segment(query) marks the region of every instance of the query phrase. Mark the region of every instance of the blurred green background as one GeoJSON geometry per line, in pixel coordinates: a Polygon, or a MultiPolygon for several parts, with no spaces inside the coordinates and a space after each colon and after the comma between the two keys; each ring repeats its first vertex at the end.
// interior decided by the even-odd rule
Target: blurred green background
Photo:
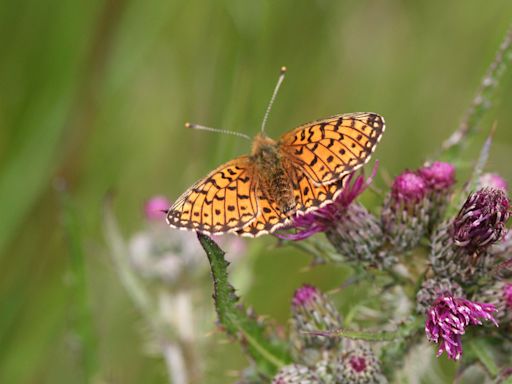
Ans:
{"type": "MultiPolygon", "coordinates": [[[[185,120],[256,135],[281,65],[290,70],[272,112],[267,131],[273,138],[298,124],[337,113],[356,111],[375,111],[385,116],[388,129],[374,157],[380,160],[382,173],[394,175],[404,168],[419,166],[457,126],[512,19],[512,6],[509,0],[449,2],[288,0],[284,1],[132,1],[40,1],[22,1],[0,1],[0,304],[0,383],[83,383],[83,369],[73,341],[76,292],[67,281],[72,265],[62,226],[62,204],[55,187],[56,180],[65,180],[76,215],[77,231],[83,243],[87,300],[90,304],[98,371],[95,381],[113,383],[163,383],[168,381],[161,359],[145,354],[139,315],[121,286],[109,259],[102,231],[102,202],[107,190],[115,191],[115,212],[127,236],[143,226],[142,203],[153,194],[164,194],[173,199],[217,164],[249,150],[249,144],[237,138],[183,129],[185,120]]],[[[248,241],[254,252],[252,285],[242,299],[261,313],[286,323],[291,293],[302,282],[313,282],[328,290],[341,283],[339,269],[321,267],[304,272],[310,259],[289,249],[260,251],[274,242],[269,237],[248,241]]],[[[511,181],[512,117],[512,76],[507,75],[498,92],[499,100],[481,126],[486,132],[495,120],[498,126],[489,166],[511,181]]],[[[232,382],[226,372],[246,365],[237,344],[217,344],[213,356],[205,362],[210,383],[232,382]]],[[[476,142],[467,159],[479,149],[476,142]]]]}

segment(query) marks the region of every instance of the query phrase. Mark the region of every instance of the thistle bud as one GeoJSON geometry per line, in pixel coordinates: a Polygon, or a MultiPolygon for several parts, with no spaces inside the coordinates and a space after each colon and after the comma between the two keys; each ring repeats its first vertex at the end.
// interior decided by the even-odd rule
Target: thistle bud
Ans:
{"type": "Polygon", "coordinates": [[[453,191],[453,187],[455,183],[455,167],[449,163],[436,161],[419,169],[418,174],[423,178],[427,185],[428,189],[428,199],[430,200],[429,221],[429,230],[431,231],[433,227],[441,221],[444,215],[453,191]]]}
{"type": "Polygon", "coordinates": [[[483,188],[474,193],[469,196],[459,212],[453,223],[453,238],[456,245],[463,248],[470,252],[480,251],[495,243],[502,238],[505,230],[505,226],[510,214],[510,207],[509,200],[503,190],[492,188],[483,188]]]}
{"type": "Polygon", "coordinates": [[[382,373],[379,362],[368,343],[363,341],[356,340],[344,339],[343,346],[343,351],[336,363],[336,383],[364,384],[371,383],[378,383],[383,384],[388,382],[382,373]]]}
{"type": "Polygon", "coordinates": [[[384,246],[386,239],[382,230],[380,223],[377,218],[373,215],[363,206],[357,203],[347,206],[343,220],[338,221],[336,226],[329,229],[326,233],[327,238],[339,253],[344,256],[345,260],[357,262],[366,266],[379,267],[387,268],[396,263],[397,259],[386,250],[384,246]]]}
{"type": "Polygon", "coordinates": [[[289,365],[283,367],[272,380],[272,384],[316,384],[321,383],[319,379],[313,371],[309,368],[305,366],[297,364],[289,365]]]}
{"type": "Polygon", "coordinates": [[[419,175],[423,178],[427,185],[430,190],[437,191],[444,193],[450,191],[453,186],[455,182],[455,167],[449,163],[437,161],[429,165],[424,166],[418,170],[419,175]]]}
{"type": "Polygon", "coordinates": [[[319,379],[319,383],[326,384],[336,384],[337,382],[335,378],[335,371],[331,360],[332,356],[327,356],[327,357],[317,362],[314,367],[315,372],[319,379]]]}
{"type": "Polygon", "coordinates": [[[474,299],[478,301],[482,301],[491,304],[495,306],[496,310],[495,316],[498,322],[503,323],[512,321],[512,283],[502,281],[498,281],[481,289],[475,296],[474,299]]]}
{"type": "Polygon", "coordinates": [[[326,331],[333,331],[341,327],[341,317],[331,301],[318,289],[310,285],[304,285],[297,289],[292,300],[292,313],[291,334],[292,344],[300,360],[308,364],[316,363],[322,357],[318,350],[329,350],[338,348],[340,340],[338,337],[323,336],[316,333],[326,331]]]}
{"type": "Polygon", "coordinates": [[[456,245],[452,235],[452,221],[445,221],[438,226],[434,231],[431,237],[429,262],[437,278],[441,278],[445,277],[463,284],[468,284],[477,281],[480,277],[488,275],[494,265],[495,261],[490,253],[486,252],[475,253],[467,252],[467,250],[456,245]]]}
{"type": "Polygon", "coordinates": [[[428,223],[428,214],[430,206],[429,201],[427,198],[428,186],[422,177],[410,171],[406,171],[394,179],[390,194],[386,199],[382,212],[382,221],[384,229],[391,243],[397,252],[403,252],[411,249],[416,246],[422,237],[426,234],[428,223]]]}
{"type": "Polygon", "coordinates": [[[431,278],[423,281],[421,287],[418,291],[416,297],[416,309],[418,313],[423,314],[428,310],[439,297],[446,296],[461,297],[463,294],[463,290],[460,285],[447,278],[431,278]]]}
{"type": "Polygon", "coordinates": [[[391,193],[394,200],[405,207],[409,208],[412,203],[419,202],[426,196],[427,190],[427,184],[423,178],[415,173],[410,171],[405,171],[394,180],[391,193]]]}

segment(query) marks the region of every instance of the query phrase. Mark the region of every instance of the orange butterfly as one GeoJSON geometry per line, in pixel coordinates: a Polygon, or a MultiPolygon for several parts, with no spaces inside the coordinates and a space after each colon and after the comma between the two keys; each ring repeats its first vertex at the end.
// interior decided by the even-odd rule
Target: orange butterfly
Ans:
{"type": "MultiPolygon", "coordinates": [[[[214,235],[229,233],[252,237],[270,233],[290,223],[294,217],[320,208],[334,201],[345,185],[346,176],[358,169],[368,162],[385,129],[384,119],[376,113],[351,113],[339,115],[305,124],[284,134],[277,142],[262,133],[253,140],[251,155],[238,157],[220,166],[188,189],[173,205],[167,213],[167,222],[171,227],[214,235]]],[[[271,105],[285,74],[283,70],[271,101],[271,105]]],[[[270,104],[263,125],[268,115],[270,104]]]]}

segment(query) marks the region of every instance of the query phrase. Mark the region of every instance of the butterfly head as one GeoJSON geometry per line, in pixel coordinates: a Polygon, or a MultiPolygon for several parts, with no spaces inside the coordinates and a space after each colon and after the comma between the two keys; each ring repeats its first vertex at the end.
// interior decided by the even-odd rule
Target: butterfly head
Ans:
{"type": "Polygon", "coordinates": [[[275,154],[277,145],[276,141],[272,139],[263,133],[259,133],[254,139],[253,141],[251,154],[256,157],[261,156],[265,156],[265,154],[275,154]]]}

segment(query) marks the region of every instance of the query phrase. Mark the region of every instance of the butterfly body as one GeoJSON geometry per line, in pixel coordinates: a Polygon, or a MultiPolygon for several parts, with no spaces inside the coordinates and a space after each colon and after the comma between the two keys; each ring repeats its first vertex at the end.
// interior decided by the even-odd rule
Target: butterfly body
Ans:
{"type": "Polygon", "coordinates": [[[259,134],[254,140],[251,158],[254,164],[255,170],[255,174],[259,179],[254,181],[260,186],[261,193],[267,198],[273,198],[282,213],[288,216],[292,215],[296,204],[293,190],[292,179],[289,170],[290,165],[288,159],[280,153],[280,144],[274,140],[263,134],[259,134]]]}
{"type": "Polygon", "coordinates": [[[192,230],[207,234],[216,234],[232,233],[243,236],[255,237],[272,232],[291,223],[295,216],[313,211],[334,201],[345,185],[346,176],[364,165],[370,158],[385,129],[384,119],[379,114],[362,112],[338,115],[308,123],[286,133],[277,141],[261,133],[254,139],[250,155],[238,157],[220,166],[187,190],[173,205],[167,213],[167,222],[172,227],[187,230],[192,230]]]}

